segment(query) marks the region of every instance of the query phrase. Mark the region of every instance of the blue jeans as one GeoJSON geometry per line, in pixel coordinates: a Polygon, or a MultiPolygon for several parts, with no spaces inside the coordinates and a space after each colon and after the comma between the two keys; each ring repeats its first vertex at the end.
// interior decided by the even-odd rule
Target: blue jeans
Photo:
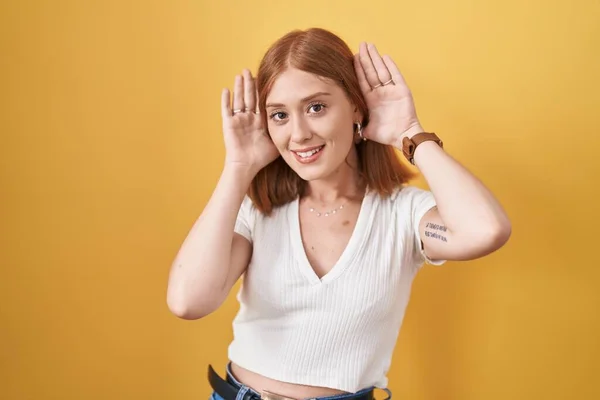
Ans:
{"type": "MultiPolygon", "coordinates": [[[[247,392],[249,392],[257,396],[257,398],[260,398],[260,394],[248,387],[239,382],[233,375],[230,368],[230,364],[227,364],[227,368],[226,370],[229,380],[241,389],[238,393],[236,400],[241,400],[247,392]]],[[[315,398],[310,400],[342,400],[362,394],[374,389],[373,387],[363,389],[356,393],[350,394],[343,394],[324,397],[315,398]]],[[[224,400],[217,392],[213,392],[209,398],[209,400],[224,400]]],[[[389,396],[383,400],[392,400],[392,394],[390,390],[386,388],[383,389],[389,396]]]]}

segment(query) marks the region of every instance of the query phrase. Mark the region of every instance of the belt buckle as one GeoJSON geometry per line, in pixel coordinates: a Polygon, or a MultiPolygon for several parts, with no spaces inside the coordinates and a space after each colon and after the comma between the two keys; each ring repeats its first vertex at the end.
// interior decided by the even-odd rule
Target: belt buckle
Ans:
{"type": "Polygon", "coordinates": [[[274,393],[264,390],[260,392],[261,400],[298,400],[293,398],[287,397],[274,393]]]}

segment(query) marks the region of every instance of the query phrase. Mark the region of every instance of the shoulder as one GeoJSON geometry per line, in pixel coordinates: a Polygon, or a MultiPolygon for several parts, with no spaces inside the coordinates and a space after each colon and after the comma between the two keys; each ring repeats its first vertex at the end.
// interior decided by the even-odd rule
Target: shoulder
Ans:
{"type": "Polygon", "coordinates": [[[245,195],[242,201],[242,203],[240,209],[244,211],[245,212],[256,212],[258,211],[254,203],[250,197],[249,195],[245,195]]]}
{"type": "Polygon", "coordinates": [[[430,203],[435,201],[433,194],[431,191],[421,188],[417,186],[406,184],[402,186],[395,189],[389,197],[387,201],[398,207],[402,206],[406,206],[411,207],[423,202],[430,203]]]}
{"type": "Polygon", "coordinates": [[[379,213],[387,214],[389,218],[391,218],[398,223],[402,225],[417,226],[419,222],[426,212],[430,210],[436,206],[436,200],[432,192],[426,189],[421,188],[417,186],[406,184],[396,189],[392,194],[384,198],[380,197],[378,201],[380,202],[379,213]]]}
{"type": "Polygon", "coordinates": [[[248,222],[255,219],[258,212],[258,210],[255,206],[251,198],[247,194],[243,199],[240,207],[238,211],[238,218],[248,222]]]}
{"type": "Polygon", "coordinates": [[[436,205],[435,199],[431,191],[412,185],[406,184],[397,188],[388,195],[384,195],[373,193],[371,195],[374,213],[380,220],[384,218],[387,222],[394,221],[403,225],[417,223],[425,213],[436,205]]]}
{"type": "Polygon", "coordinates": [[[293,201],[274,207],[272,211],[268,215],[262,212],[254,203],[250,196],[246,195],[243,200],[239,212],[238,217],[246,220],[253,225],[260,224],[271,224],[276,222],[288,215],[288,211],[296,204],[293,201]]]}

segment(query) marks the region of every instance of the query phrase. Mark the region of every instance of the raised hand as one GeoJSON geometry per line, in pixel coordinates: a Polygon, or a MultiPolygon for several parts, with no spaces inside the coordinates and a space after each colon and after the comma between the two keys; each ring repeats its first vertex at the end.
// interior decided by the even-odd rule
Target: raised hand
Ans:
{"type": "Polygon", "coordinates": [[[422,131],[416,112],[411,92],[393,60],[387,55],[381,57],[376,48],[373,44],[361,43],[359,47],[359,52],[355,57],[354,62],[358,80],[369,110],[369,123],[363,132],[365,138],[381,143],[393,145],[399,148],[402,138],[422,131]]]}
{"type": "Polygon", "coordinates": [[[226,165],[238,167],[246,169],[255,174],[279,156],[278,152],[267,133],[258,110],[256,86],[250,71],[246,69],[242,74],[235,77],[233,95],[233,105],[231,106],[231,96],[228,89],[223,89],[221,103],[221,111],[223,123],[223,130],[226,152],[226,165]]]}

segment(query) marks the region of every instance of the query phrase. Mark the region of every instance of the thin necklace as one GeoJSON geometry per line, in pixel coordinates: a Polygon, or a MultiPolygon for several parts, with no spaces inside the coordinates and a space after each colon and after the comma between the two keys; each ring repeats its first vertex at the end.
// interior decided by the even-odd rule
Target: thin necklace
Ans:
{"type": "Polygon", "coordinates": [[[319,217],[323,215],[326,217],[327,217],[330,215],[335,214],[339,211],[340,211],[344,208],[344,204],[342,204],[342,205],[334,209],[327,211],[323,213],[316,210],[312,207],[309,209],[311,213],[316,213],[316,216],[319,217]]]}

